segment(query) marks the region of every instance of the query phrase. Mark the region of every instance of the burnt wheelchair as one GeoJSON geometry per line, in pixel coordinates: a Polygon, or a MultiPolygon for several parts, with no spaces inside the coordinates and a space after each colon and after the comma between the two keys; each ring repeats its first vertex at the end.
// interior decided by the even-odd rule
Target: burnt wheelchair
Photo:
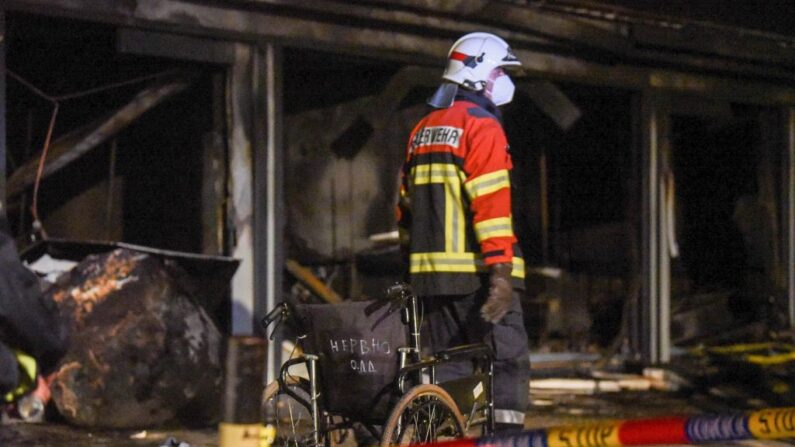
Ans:
{"type": "Polygon", "coordinates": [[[348,301],[337,304],[279,304],[262,319],[265,329],[272,324],[292,320],[301,329],[298,337],[304,353],[287,361],[281,367],[277,380],[267,385],[262,398],[262,419],[276,428],[275,446],[324,446],[349,444],[354,427],[382,446],[418,444],[464,437],[490,435],[494,429],[493,386],[493,353],[487,344],[466,345],[424,355],[421,343],[422,310],[420,302],[407,284],[398,283],[388,289],[384,298],[367,301],[348,301]],[[472,362],[472,375],[445,382],[436,382],[436,369],[447,362],[472,362]],[[293,373],[298,368],[302,374],[293,373]]]}

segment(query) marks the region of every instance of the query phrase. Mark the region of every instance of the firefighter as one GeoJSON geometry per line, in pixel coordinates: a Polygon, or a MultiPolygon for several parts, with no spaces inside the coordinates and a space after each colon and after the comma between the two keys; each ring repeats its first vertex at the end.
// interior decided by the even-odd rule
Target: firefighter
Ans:
{"type": "MultiPolygon", "coordinates": [[[[428,102],[433,109],[414,127],[408,142],[406,159],[402,170],[398,214],[401,243],[408,260],[410,283],[423,301],[431,349],[436,351],[457,345],[486,341],[495,351],[495,417],[499,431],[522,428],[529,394],[529,353],[519,296],[524,287],[524,265],[513,230],[509,171],[512,165],[498,107],[512,101],[514,86],[505,69],[521,65],[504,40],[492,34],[478,32],[462,36],[450,49],[442,83],[428,102]]],[[[471,365],[453,364],[439,369],[438,379],[446,380],[471,374],[471,365]]]]}
{"type": "Polygon", "coordinates": [[[25,420],[35,420],[43,415],[43,406],[49,398],[49,387],[44,377],[54,370],[58,361],[65,352],[68,344],[68,330],[59,317],[56,305],[52,300],[46,299],[42,292],[38,277],[24,265],[20,259],[5,216],[0,211],[0,398],[3,402],[0,407],[3,412],[8,411],[12,417],[20,416],[25,420]]]}

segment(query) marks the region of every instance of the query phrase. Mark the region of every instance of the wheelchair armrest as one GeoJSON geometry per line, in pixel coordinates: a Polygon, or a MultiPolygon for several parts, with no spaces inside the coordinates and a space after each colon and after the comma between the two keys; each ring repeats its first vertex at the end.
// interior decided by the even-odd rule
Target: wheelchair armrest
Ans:
{"type": "Polygon", "coordinates": [[[475,343],[466,345],[458,346],[435,353],[435,356],[440,359],[447,361],[458,358],[465,358],[486,357],[489,359],[493,359],[494,354],[490,346],[484,343],[475,343]]]}

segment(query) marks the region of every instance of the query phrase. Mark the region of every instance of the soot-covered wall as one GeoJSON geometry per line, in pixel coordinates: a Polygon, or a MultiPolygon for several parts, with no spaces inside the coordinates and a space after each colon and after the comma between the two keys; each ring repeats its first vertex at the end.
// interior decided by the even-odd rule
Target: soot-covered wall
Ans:
{"type": "MultiPolygon", "coordinates": [[[[190,80],[186,88],[160,102],[122,129],[65,167],[42,180],[38,198],[38,211],[49,237],[73,239],[116,240],[161,248],[195,252],[202,252],[201,215],[202,145],[204,135],[212,130],[211,76],[219,69],[160,58],[135,56],[118,52],[116,45],[117,34],[115,26],[25,14],[12,13],[7,16],[7,69],[15,75],[8,78],[8,177],[26,163],[38,160],[52,115],[53,105],[31,86],[52,97],[78,94],[61,100],[53,128],[51,148],[62,142],[69,133],[89,128],[98,121],[113,115],[156,80],[152,76],[184,70],[190,80]]],[[[20,241],[30,241],[32,187],[9,198],[9,218],[20,241]]]]}
{"type": "Polygon", "coordinates": [[[424,106],[411,100],[411,93],[422,79],[423,70],[393,63],[343,55],[293,50],[285,52],[285,142],[287,149],[285,189],[288,218],[286,230],[290,255],[306,262],[332,262],[350,260],[358,252],[372,247],[369,235],[395,230],[394,208],[399,173],[409,132],[424,111],[424,106]]]}

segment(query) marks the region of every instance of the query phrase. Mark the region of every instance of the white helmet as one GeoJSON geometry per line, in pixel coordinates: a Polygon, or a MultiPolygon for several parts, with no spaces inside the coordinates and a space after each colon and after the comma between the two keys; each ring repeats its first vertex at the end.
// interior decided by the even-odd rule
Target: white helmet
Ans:
{"type": "Polygon", "coordinates": [[[500,71],[494,72],[495,68],[512,65],[517,66],[521,64],[512,52],[509,45],[504,40],[493,34],[481,32],[475,32],[463,36],[454,43],[448,53],[448,64],[442,78],[456,85],[442,84],[428,103],[437,107],[447,107],[451,105],[459,85],[474,91],[485,90],[484,94],[498,106],[510,102],[512,98],[514,87],[509,77],[500,71]]]}

